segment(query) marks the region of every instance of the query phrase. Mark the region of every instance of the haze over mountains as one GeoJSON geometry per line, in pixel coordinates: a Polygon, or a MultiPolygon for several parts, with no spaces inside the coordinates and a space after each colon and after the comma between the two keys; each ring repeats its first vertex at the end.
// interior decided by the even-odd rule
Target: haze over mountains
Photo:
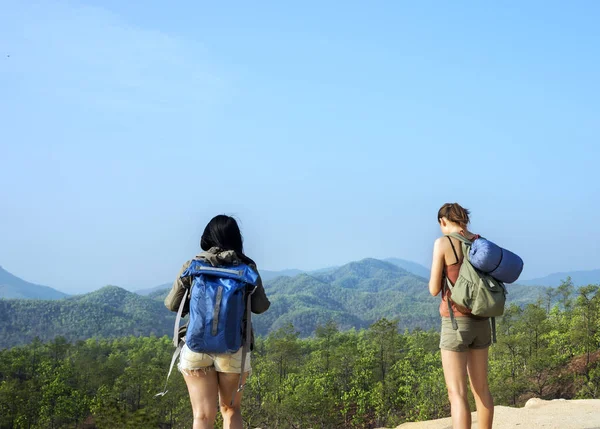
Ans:
{"type": "MultiPolygon", "coordinates": [[[[439,324],[438,305],[440,297],[430,297],[427,286],[427,280],[389,262],[375,259],[365,259],[319,273],[302,273],[292,277],[278,276],[264,282],[266,291],[272,303],[269,311],[252,319],[258,335],[263,335],[292,323],[302,336],[310,336],[317,326],[332,320],[342,329],[365,328],[381,318],[398,319],[400,329],[433,328],[439,324]]],[[[108,286],[87,294],[52,300],[14,299],[0,299],[0,348],[28,343],[36,337],[46,341],[60,335],[72,341],[93,337],[117,337],[125,335],[171,335],[175,314],[165,309],[163,301],[171,285],[163,284],[145,296],[114,286],[108,286]]],[[[544,290],[534,286],[509,286],[509,301],[520,305],[537,300],[544,290]]]]}
{"type": "MultiPolygon", "coordinates": [[[[0,299],[33,299],[52,300],[65,298],[69,295],[56,289],[47,286],[35,284],[22,279],[12,274],[0,266],[0,299]]],[[[575,286],[584,286],[590,284],[600,284],[600,269],[592,270],[576,271],[553,273],[544,277],[517,281],[518,285],[535,286],[556,287],[564,280],[570,277],[575,286]]],[[[289,269],[277,271],[267,270],[259,270],[264,283],[280,277],[294,277],[301,274],[318,275],[333,272],[341,267],[334,266],[310,271],[306,271],[298,269],[289,269]]],[[[413,275],[428,279],[429,275],[429,269],[418,263],[398,258],[388,258],[383,260],[403,269],[413,275]]],[[[170,288],[172,283],[161,283],[153,287],[136,290],[132,291],[141,295],[147,295],[170,288]]]]}
{"type": "Polygon", "coordinates": [[[65,298],[67,294],[46,286],[39,285],[28,282],[20,278],[15,276],[4,269],[0,265],[0,298],[13,299],[42,299],[51,300],[65,298]]]}
{"type": "Polygon", "coordinates": [[[595,270],[563,272],[550,274],[544,277],[527,280],[519,281],[519,284],[526,285],[539,286],[556,287],[560,285],[562,281],[570,277],[575,286],[583,286],[591,284],[600,284],[600,269],[595,270]]]}
{"type": "MultiPolygon", "coordinates": [[[[315,274],[330,272],[336,270],[340,266],[334,266],[325,268],[308,271],[296,269],[291,269],[276,271],[264,270],[260,270],[261,276],[263,280],[267,281],[281,276],[292,277],[302,273],[315,274]]],[[[399,258],[388,258],[383,261],[389,262],[415,275],[425,278],[429,278],[429,269],[417,263],[399,258]]]]}
{"type": "MultiPolygon", "coordinates": [[[[342,329],[365,328],[381,318],[397,319],[401,329],[434,328],[439,322],[438,307],[439,297],[430,297],[427,286],[428,269],[413,262],[391,258],[387,260],[366,259],[341,266],[309,272],[299,270],[261,271],[266,291],[272,303],[269,311],[252,319],[257,333],[263,335],[290,324],[304,336],[312,335],[318,326],[332,320],[342,329]]],[[[0,268],[0,348],[28,343],[37,337],[44,341],[63,336],[72,341],[95,337],[117,337],[125,335],[171,335],[175,315],[164,308],[163,301],[172,284],[167,283],[143,290],[132,292],[116,286],[108,286],[87,294],[70,296],[49,287],[27,282],[0,268]]],[[[570,276],[576,286],[600,283],[600,270],[559,273],[509,286],[508,302],[520,305],[537,301],[544,292],[540,285],[557,286],[562,280],[570,276]]]]}

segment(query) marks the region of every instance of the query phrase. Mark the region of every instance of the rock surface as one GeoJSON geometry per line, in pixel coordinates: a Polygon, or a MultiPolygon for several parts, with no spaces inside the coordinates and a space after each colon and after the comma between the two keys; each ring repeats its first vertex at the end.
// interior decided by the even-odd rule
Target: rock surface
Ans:
{"type": "MultiPolygon", "coordinates": [[[[600,400],[555,400],[549,401],[533,398],[528,401],[524,408],[513,408],[502,406],[495,407],[495,415],[493,429],[600,429],[600,400]]],[[[401,425],[396,429],[453,429],[450,418],[414,423],[406,423],[401,425]]],[[[472,425],[473,429],[477,428],[477,415],[472,413],[472,425]]]]}

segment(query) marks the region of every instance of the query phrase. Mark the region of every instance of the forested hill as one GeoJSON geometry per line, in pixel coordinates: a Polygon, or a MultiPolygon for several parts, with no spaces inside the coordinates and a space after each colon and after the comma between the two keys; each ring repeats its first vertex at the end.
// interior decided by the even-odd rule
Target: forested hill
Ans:
{"type": "Polygon", "coordinates": [[[116,337],[130,335],[164,335],[173,330],[174,314],[167,311],[162,302],[144,297],[115,286],[108,286],[94,292],[61,300],[0,300],[0,348],[10,347],[15,345],[28,343],[37,337],[44,341],[50,340],[58,336],[63,336],[70,341],[94,337],[116,337]]]}
{"type": "Polygon", "coordinates": [[[271,309],[263,315],[254,318],[256,327],[259,333],[264,333],[292,323],[303,336],[310,335],[318,325],[333,319],[342,329],[366,327],[382,317],[398,318],[402,328],[412,329],[416,327],[429,328],[437,323],[436,299],[429,295],[425,280],[406,271],[390,263],[374,259],[367,259],[348,264],[326,274],[301,274],[292,278],[280,277],[266,283],[265,289],[272,303],[271,309]]]}
{"type": "MultiPolygon", "coordinates": [[[[433,328],[439,324],[438,306],[439,297],[430,297],[426,280],[391,263],[374,259],[364,259],[324,273],[298,275],[294,277],[279,277],[265,283],[265,289],[272,303],[270,310],[253,318],[255,329],[259,335],[265,335],[291,323],[303,337],[313,334],[317,326],[333,320],[341,329],[365,328],[381,318],[398,319],[400,329],[433,328]]],[[[0,300],[0,348],[29,343],[35,336],[44,341],[63,335],[69,341],[93,337],[117,337],[125,335],[171,335],[175,315],[162,305],[167,289],[144,296],[111,285],[91,293],[55,301],[25,300],[0,300]]],[[[516,286],[510,289],[509,301],[520,304],[537,301],[543,291],[539,288],[516,286]]]]}
{"type": "MultiPolygon", "coordinates": [[[[401,330],[418,328],[427,329],[439,326],[439,296],[433,298],[429,293],[427,280],[409,272],[390,262],[373,259],[366,259],[348,264],[333,271],[320,274],[301,274],[293,278],[280,277],[266,283],[265,288],[272,305],[269,311],[253,318],[257,330],[261,335],[278,329],[291,323],[303,336],[311,335],[318,326],[332,320],[342,329],[365,328],[382,318],[397,319],[401,330]]],[[[508,302],[520,305],[534,302],[541,298],[544,289],[535,287],[509,286],[508,302]]]]}

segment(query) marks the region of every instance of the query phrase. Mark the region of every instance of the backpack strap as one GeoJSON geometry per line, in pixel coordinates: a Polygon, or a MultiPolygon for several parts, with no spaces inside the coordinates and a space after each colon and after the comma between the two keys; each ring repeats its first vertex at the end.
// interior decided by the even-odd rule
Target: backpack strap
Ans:
{"type": "Polygon", "coordinates": [[[176,360],[179,355],[184,344],[185,343],[183,338],[179,339],[179,335],[180,323],[184,307],[188,298],[189,293],[189,289],[186,288],[179,307],[176,318],[174,326],[173,343],[176,348],[172,356],[170,366],[165,384],[164,390],[154,396],[164,396],[168,392],[167,387],[168,381],[173,369],[176,360]]]}
{"type": "Polygon", "coordinates": [[[453,329],[454,330],[458,330],[458,326],[452,307],[450,298],[447,293],[452,290],[451,289],[450,284],[451,284],[449,279],[445,273],[444,274],[444,287],[446,290],[446,299],[448,307],[449,314],[451,321],[453,329]]]}
{"type": "MultiPolygon", "coordinates": [[[[446,291],[446,299],[448,307],[449,314],[452,324],[453,330],[458,330],[458,326],[452,307],[450,298],[448,295],[448,291],[451,291],[452,287],[449,279],[444,268],[444,287],[446,291]]],[[[452,248],[457,263],[460,262],[454,245],[450,236],[446,236],[448,239],[452,248]]]]}
{"type": "Polygon", "coordinates": [[[500,247],[501,254],[500,259],[498,263],[495,268],[491,271],[490,270],[490,274],[494,273],[500,266],[503,260],[504,254],[504,249],[500,247]]]}
{"type": "Polygon", "coordinates": [[[175,362],[181,351],[184,344],[183,338],[177,346],[176,350],[175,351],[172,356],[172,357],[168,374],[165,382],[165,386],[163,391],[158,393],[158,394],[153,395],[156,397],[160,396],[164,396],[168,392],[167,387],[168,381],[173,369],[175,362]]]}
{"type": "Polygon", "coordinates": [[[452,234],[448,234],[447,236],[455,238],[462,242],[462,243],[470,245],[472,244],[472,241],[471,241],[461,234],[457,233],[450,233],[452,234]]]}
{"type": "Polygon", "coordinates": [[[492,338],[492,342],[495,343],[497,342],[496,333],[496,321],[495,317],[491,317],[491,322],[492,338]]]}
{"type": "Polygon", "coordinates": [[[178,310],[174,326],[174,330],[173,343],[175,347],[177,347],[179,343],[179,335],[180,323],[182,316],[183,310],[188,297],[189,292],[189,288],[186,288],[178,310]]]}
{"type": "Polygon", "coordinates": [[[456,263],[457,265],[460,262],[454,245],[451,238],[448,235],[447,237],[448,239],[452,248],[454,255],[455,255],[456,263]]]}
{"type": "Polygon", "coordinates": [[[249,351],[251,343],[252,332],[251,315],[251,298],[256,289],[256,285],[253,290],[247,294],[246,303],[246,334],[244,342],[242,348],[241,365],[240,376],[237,390],[234,394],[231,401],[231,406],[233,406],[235,399],[236,394],[240,392],[244,389],[245,385],[243,382],[243,378],[245,371],[245,365],[248,351],[249,351]]]}

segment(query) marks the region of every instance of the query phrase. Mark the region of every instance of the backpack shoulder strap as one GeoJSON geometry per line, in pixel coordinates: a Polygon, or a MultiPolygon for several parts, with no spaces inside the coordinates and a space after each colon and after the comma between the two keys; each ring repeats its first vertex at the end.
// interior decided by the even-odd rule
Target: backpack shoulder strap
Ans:
{"type": "MultiPolygon", "coordinates": [[[[450,243],[457,262],[458,264],[459,260],[458,255],[451,237],[458,239],[463,245],[470,242],[465,237],[457,233],[453,233],[446,236],[450,243]]],[[[447,302],[449,315],[452,323],[453,330],[458,330],[458,325],[452,307],[451,299],[446,295],[447,302]]],[[[445,275],[445,279],[444,285],[447,291],[452,290],[450,279],[445,275]]],[[[463,246],[463,253],[466,254],[466,253],[463,246]]]]}
{"type": "Polygon", "coordinates": [[[453,330],[458,330],[458,325],[452,307],[451,299],[448,295],[448,292],[451,291],[453,286],[445,272],[443,278],[443,285],[444,291],[441,292],[445,295],[450,319],[452,324],[453,330]]]}
{"type": "Polygon", "coordinates": [[[457,233],[452,233],[447,235],[448,237],[452,237],[455,238],[465,244],[470,245],[473,243],[461,234],[457,233]]]}
{"type": "Polygon", "coordinates": [[[462,235],[458,233],[451,233],[446,236],[451,237],[457,239],[461,243],[461,247],[463,252],[463,262],[465,261],[469,261],[470,263],[470,250],[473,242],[462,235]]]}
{"type": "Polygon", "coordinates": [[[448,236],[446,236],[448,239],[452,248],[453,252],[455,256],[456,264],[458,264],[460,262],[454,245],[452,239],[448,236]]]}

